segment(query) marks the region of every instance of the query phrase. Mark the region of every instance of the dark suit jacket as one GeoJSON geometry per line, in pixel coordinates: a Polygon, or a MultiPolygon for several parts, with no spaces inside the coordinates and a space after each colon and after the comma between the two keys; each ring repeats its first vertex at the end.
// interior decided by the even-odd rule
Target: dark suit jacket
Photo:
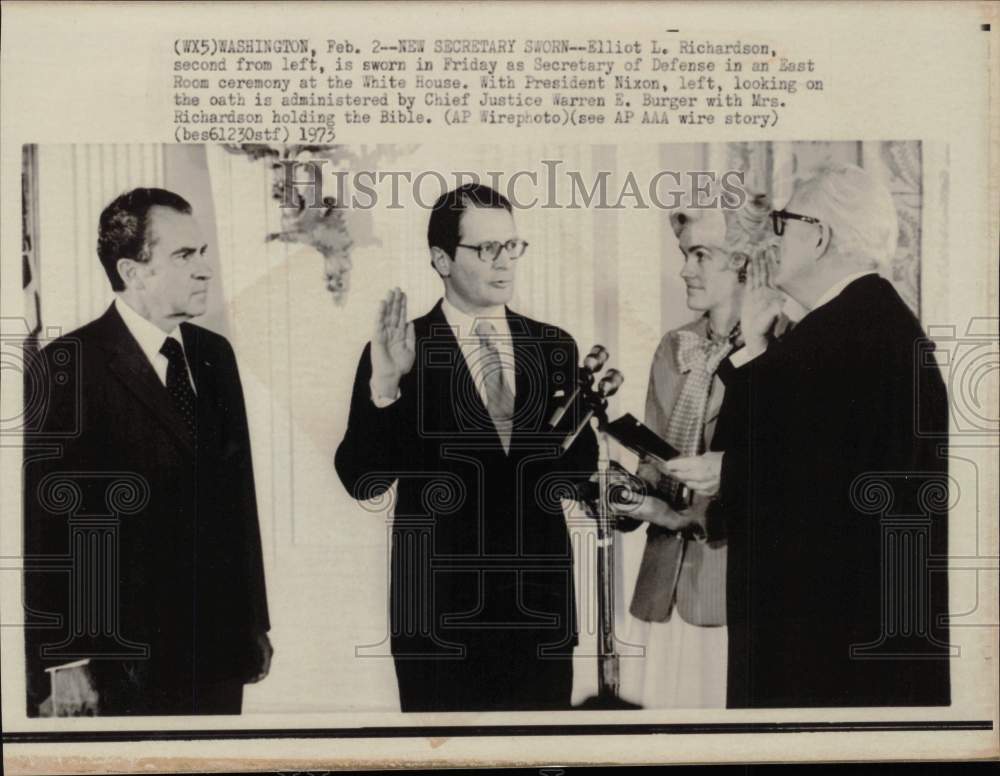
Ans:
{"type": "MultiPolygon", "coordinates": [[[[371,401],[369,382],[371,373],[370,344],[365,347],[356,374],[347,430],[334,459],[344,488],[361,501],[382,496],[398,480],[393,513],[390,602],[391,645],[399,673],[406,661],[427,658],[439,661],[436,691],[446,695],[449,683],[463,681],[462,660],[498,663],[508,668],[496,681],[518,686],[519,669],[535,659],[538,649],[569,655],[577,641],[571,548],[559,496],[571,496],[570,484],[595,470],[596,440],[588,426],[565,455],[558,454],[562,436],[546,431],[546,420],[574,386],[579,354],[573,339],[561,329],[506,311],[514,345],[516,376],[515,418],[510,454],[506,455],[439,302],[428,314],[415,320],[416,363],[401,382],[399,400],[381,409],[371,401]]],[[[486,668],[477,676],[483,696],[490,695],[486,668]]]]}
{"type": "Polygon", "coordinates": [[[57,615],[55,627],[27,627],[30,714],[50,690],[43,669],[91,655],[104,714],[197,712],[196,689],[216,682],[247,679],[253,669],[253,637],[269,626],[245,405],[234,354],[226,339],[194,324],[180,324],[184,347],[197,392],[197,440],[186,427],[145,355],[113,306],[103,316],[43,348],[35,370],[46,395],[43,415],[26,435],[25,494],[26,602],[30,620],[41,625],[48,615],[57,615]],[[72,620],[79,607],[70,605],[70,588],[109,602],[98,605],[106,620],[81,629],[72,620]],[[109,514],[114,551],[97,556],[78,546],[79,537],[107,529],[109,514]],[[67,489],[80,494],[76,505],[58,497],[67,489]],[[91,589],[87,576],[107,575],[91,589]],[[46,455],[47,447],[55,443],[55,456],[46,455]],[[117,599],[103,595],[110,588],[117,599]]]}
{"type": "Polygon", "coordinates": [[[736,370],[728,359],[719,369],[727,390],[713,446],[724,451],[719,507],[725,516],[728,541],[729,706],[764,707],[944,705],[949,703],[946,559],[947,462],[939,446],[947,429],[947,398],[942,379],[919,324],[888,281],[871,274],[851,282],[839,296],[815,310],[762,355],[736,370]]]}

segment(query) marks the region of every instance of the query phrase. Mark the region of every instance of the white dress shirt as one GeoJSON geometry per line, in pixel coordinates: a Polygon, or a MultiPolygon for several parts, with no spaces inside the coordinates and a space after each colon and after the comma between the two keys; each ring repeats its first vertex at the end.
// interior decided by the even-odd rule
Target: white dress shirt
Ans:
{"type": "MultiPolygon", "coordinates": [[[[149,361],[162,384],[166,387],[166,380],[169,361],[160,351],[166,339],[170,337],[176,340],[181,346],[182,352],[184,352],[183,340],[180,334],[179,326],[175,326],[169,334],[165,334],[161,329],[138,313],[126,302],[121,297],[117,297],[114,303],[117,311],[131,334],[149,361]]],[[[188,378],[193,390],[195,389],[189,364],[188,367],[188,378]]]]}
{"type": "Polygon", "coordinates": [[[500,357],[503,379],[512,396],[516,396],[515,363],[513,345],[505,308],[501,306],[476,316],[471,316],[461,311],[445,298],[442,302],[442,310],[449,325],[458,341],[467,366],[485,405],[487,396],[482,367],[486,355],[483,350],[480,338],[476,331],[477,324],[487,322],[493,326],[495,333],[492,337],[492,343],[497,349],[500,357]]]}
{"type": "MultiPolygon", "coordinates": [[[[491,340],[498,351],[501,363],[502,377],[512,396],[516,396],[516,379],[514,349],[511,334],[504,307],[500,306],[475,316],[470,315],[460,310],[445,298],[441,300],[442,311],[457,340],[466,365],[485,405],[487,401],[487,392],[482,368],[485,356],[476,328],[477,324],[482,321],[488,321],[496,331],[491,340]]],[[[396,397],[388,397],[372,394],[372,401],[380,408],[390,406],[401,394],[397,391],[396,397]]]]}

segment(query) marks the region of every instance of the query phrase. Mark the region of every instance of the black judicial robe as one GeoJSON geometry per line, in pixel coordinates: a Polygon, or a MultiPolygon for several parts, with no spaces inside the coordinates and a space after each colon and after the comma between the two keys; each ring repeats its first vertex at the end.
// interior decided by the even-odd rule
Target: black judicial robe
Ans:
{"type": "Polygon", "coordinates": [[[836,298],[816,309],[762,355],[736,369],[728,359],[719,369],[727,390],[713,447],[725,451],[717,512],[725,520],[729,544],[727,599],[729,634],[728,706],[733,707],[822,707],[950,704],[947,611],[947,397],[942,377],[920,325],[890,283],[874,274],[853,280],[836,298]]]}

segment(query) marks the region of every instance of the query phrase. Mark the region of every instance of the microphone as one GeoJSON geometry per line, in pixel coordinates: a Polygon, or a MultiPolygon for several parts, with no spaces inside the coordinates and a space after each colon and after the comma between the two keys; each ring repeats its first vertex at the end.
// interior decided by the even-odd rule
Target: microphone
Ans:
{"type": "Polygon", "coordinates": [[[624,382],[624,376],[619,370],[612,368],[607,370],[598,384],[588,408],[578,423],[572,434],[567,437],[562,444],[562,451],[568,450],[582,430],[594,416],[599,406],[602,410],[608,399],[616,393],[624,382]]]}
{"type": "Polygon", "coordinates": [[[581,368],[581,372],[585,370],[590,374],[594,374],[602,369],[609,357],[607,349],[598,344],[593,346],[584,360],[581,368]]]}
{"type": "Polygon", "coordinates": [[[577,385],[564,403],[554,411],[549,421],[549,428],[557,427],[585,388],[589,389],[593,381],[593,376],[602,369],[609,357],[608,350],[599,344],[595,344],[591,349],[578,368],[577,385]]]}
{"type": "Polygon", "coordinates": [[[599,381],[597,391],[604,399],[608,398],[616,393],[624,382],[624,376],[619,370],[612,368],[607,370],[603,378],[599,381]]]}

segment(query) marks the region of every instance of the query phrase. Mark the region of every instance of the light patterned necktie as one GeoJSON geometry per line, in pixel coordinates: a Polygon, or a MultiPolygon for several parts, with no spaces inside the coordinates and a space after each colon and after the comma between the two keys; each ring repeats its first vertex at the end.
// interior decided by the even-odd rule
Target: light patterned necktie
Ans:
{"type": "MultiPolygon", "coordinates": [[[[680,394],[668,421],[665,438],[682,456],[696,455],[701,452],[709,393],[714,375],[719,365],[733,348],[732,337],[719,339],[707,338],[687,329],[674,332],[677,339],[677,360],[681,373],[685,375],[680,394]]],[[[668,478],[667,485],[671,499],[678,499],[682,483],[668,478]]]]}
{"type": "Polygon", "coordinates": [[[514,404],[514,396],[503,377],[502,361],[495,343],[496,329],[490,321],[479,321],[476,326],[476,333],[479,338],[483,354],[477,361],[486,395],[486,406],[496,428],[505,452],[509,452],[513,424],[514,404]]]}

